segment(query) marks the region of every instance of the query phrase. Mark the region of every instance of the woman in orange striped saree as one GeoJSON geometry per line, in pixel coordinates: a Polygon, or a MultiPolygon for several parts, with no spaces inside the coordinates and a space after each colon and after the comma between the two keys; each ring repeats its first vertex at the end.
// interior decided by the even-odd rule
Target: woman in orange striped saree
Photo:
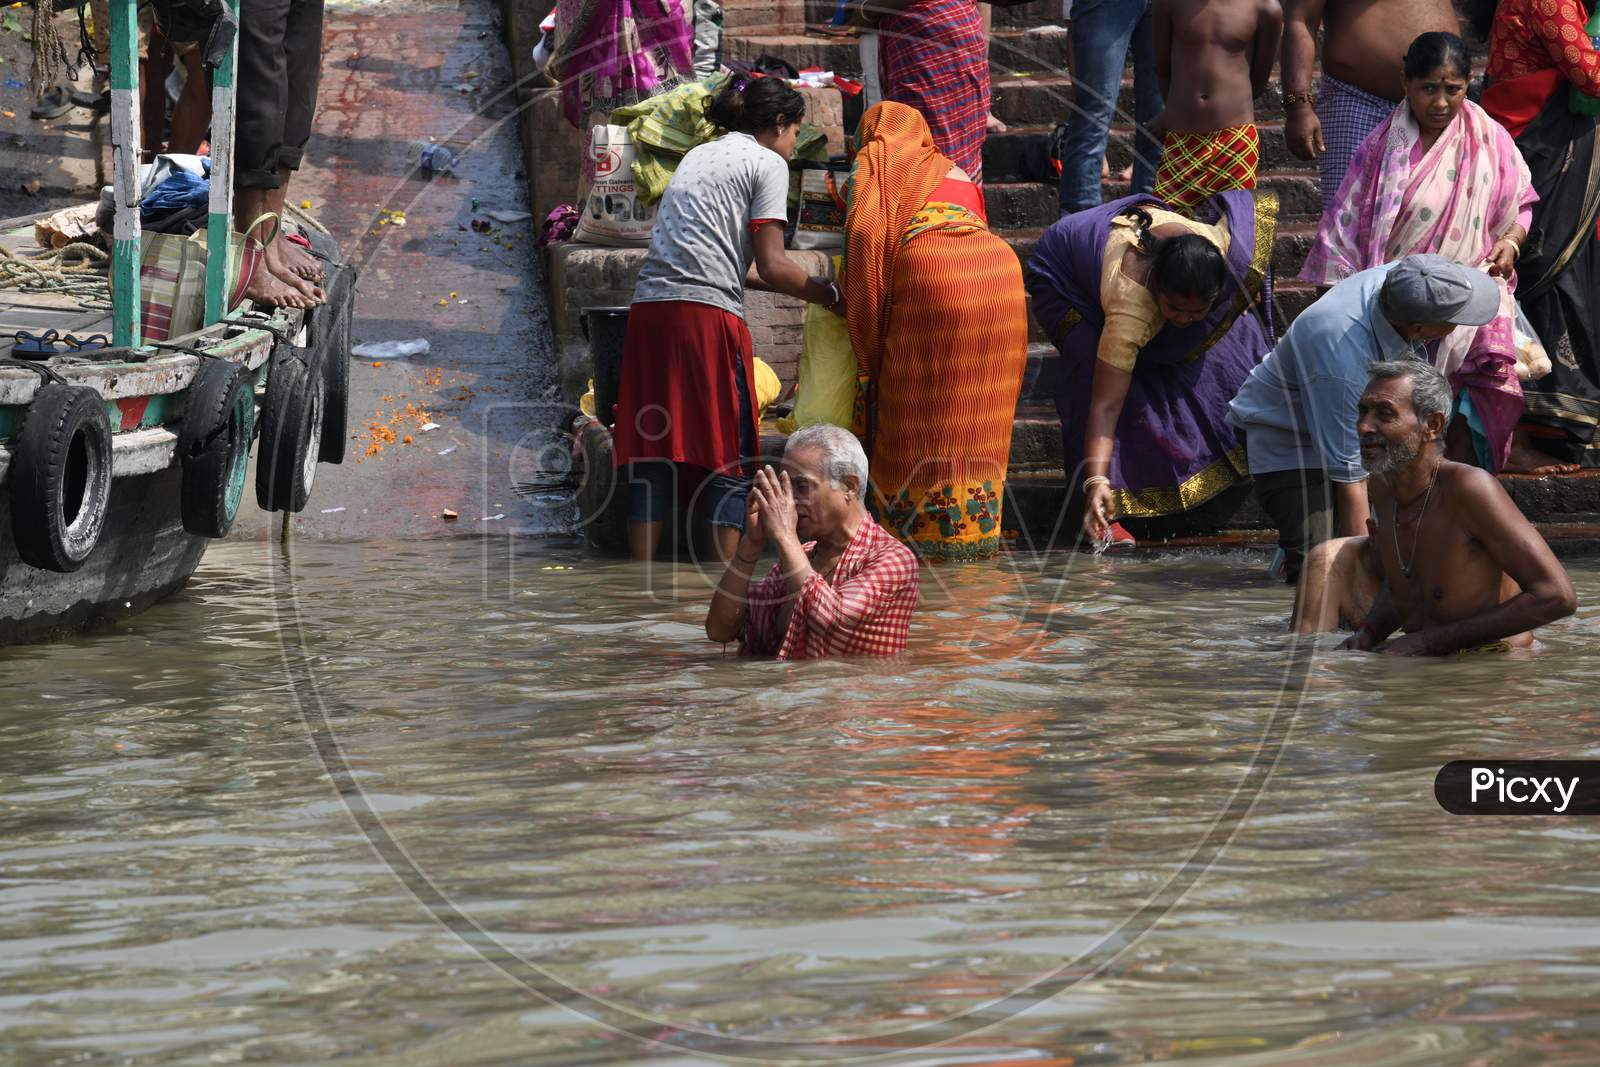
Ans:
{"type": "Polygon", "coordinates": [[[927,123],[914,108],[886,101],[864,114],[847,207],[844,282],[851,339],[863,385],[856,426],[870,457],[875,506],[883,525],[927,560],[970,560],[993,556],[1000,548],[1002,499],[1015,409],[1027,358],[1027,312],[1020,263],[1009,245],[988,230],[981,193],[966,174],[935,149],[927,123]]]}

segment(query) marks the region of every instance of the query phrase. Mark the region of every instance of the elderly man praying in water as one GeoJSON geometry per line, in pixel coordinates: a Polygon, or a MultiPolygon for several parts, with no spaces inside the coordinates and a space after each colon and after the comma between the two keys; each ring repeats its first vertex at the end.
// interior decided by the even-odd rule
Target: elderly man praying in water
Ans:
{"type": "Polygon", "coordinates": [[[707,637],[721,643],[739,640],[741,654],[791,660],[837,656],[888,656],[904,652],[918,593],[918,562],[913,552],[886,532],[867,512],[863,498],[868,484],[868,462],[859,441],[848,431],[832,425],[817,425],[800,430],[787,440],[781,472],[769,466],[757,472],[748,497],[743,534],[715,592],[706,621],[707,637]],[[766,577],[752,585],[751,578],[763,550],[771,543],[779,560],[766,577]]]}
{"type": "Polygon", "coordinates": [[[1326,543],[1318,551],[1331,557],[1333,567],[1307,566],[1299,600],[1324,622],[1321,627],[1302,617],[1301,630],[1329,628],[1334,618],[1361,619],[1345,648],[1399,655],[1444,655],[1464,651],[1530,645],[1533,629],[1572,614],[1577,606],[1573,585],[1543,538],[1519,511],[1495,477],[1481,468],[1445,459],[1444,437],[1452,401],[1448,380],[1427,362],[1406,359],[1371,364],[1368,383],[1359,400],[1357,424],[1361,462],[1371,476],[1372,517],[1367,520],[1368,536],[1326,543]],[[1402,628],[1407,632],[1391,641],[1390,635],[1402,628]]]}

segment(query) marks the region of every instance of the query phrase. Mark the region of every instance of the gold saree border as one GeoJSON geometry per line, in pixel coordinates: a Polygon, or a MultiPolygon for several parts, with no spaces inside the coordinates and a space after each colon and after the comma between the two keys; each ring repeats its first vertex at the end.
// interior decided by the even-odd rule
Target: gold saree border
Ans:
{"type": "Polygon", "coordinates": [[[1226,489],[1249,476],[1244,447],[1239,445],[1176,486],[1158,486],[1135,490],[1112,489],[1113,513],[1122,518],[1152,518],[1188,511],[1210,500],[1226,489]]]}

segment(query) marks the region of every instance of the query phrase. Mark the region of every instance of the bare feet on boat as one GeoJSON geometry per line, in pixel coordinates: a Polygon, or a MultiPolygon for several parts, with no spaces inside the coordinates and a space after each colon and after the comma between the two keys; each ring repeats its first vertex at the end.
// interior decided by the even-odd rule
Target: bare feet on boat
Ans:
{"type": "Polygon", "coordinates": [[[1513,437],[1507,460],[1501,473],[1528,475],[1548,475],[1574,473],[1580,469],[1579,465],[1560,461],[1534,446],[1524,433],[1515,433],[1513,437]]]}
{"type": "Polygon", "coordinates": [[[288,269],[300,278],[313,283],[321,283],[325,275],[320,261],[301,245],[284,237],[274,243],[280,245],[280,262],[288,269]]]}
{"type": "Polygon", "coordinates": [[[267,246],[263,260],[263,265],[284,287],[294,291],[306,302],[286,305],[296,307],[313,307],[324,303],[326,299],[325,292],[313,282],[300,276],[286,264],[282,249],[288,242],[279,238],[267,246]]]}
{"type": "Polygon", "coordinates": [[[245,295],[256,306],[310,309],[319,302],[286,284],[270,270],[264,261],[245,290],[245,295]]]}

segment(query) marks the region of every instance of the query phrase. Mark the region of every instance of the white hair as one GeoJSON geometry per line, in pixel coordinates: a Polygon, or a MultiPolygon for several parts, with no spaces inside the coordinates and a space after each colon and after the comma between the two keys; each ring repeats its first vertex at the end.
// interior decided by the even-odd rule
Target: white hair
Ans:
{"type": "Polygon", "coordinates": [[[850,431],[835,425],[823,423],[802,428],[787,438],[784,451],[786,457],[799,449],[812,448],[822,452],[822,470],[834,488],[842,488],[843,477],[854,475],[858,480],[857,497],[864,499],[868,480],[868,461],[859,439],[850,431]]]}

